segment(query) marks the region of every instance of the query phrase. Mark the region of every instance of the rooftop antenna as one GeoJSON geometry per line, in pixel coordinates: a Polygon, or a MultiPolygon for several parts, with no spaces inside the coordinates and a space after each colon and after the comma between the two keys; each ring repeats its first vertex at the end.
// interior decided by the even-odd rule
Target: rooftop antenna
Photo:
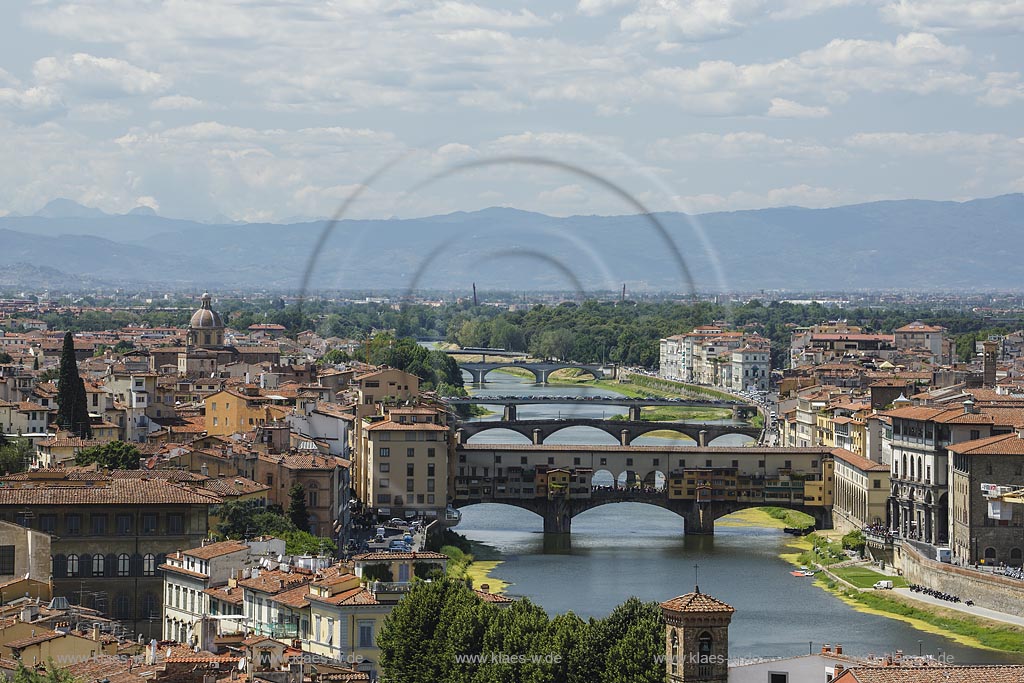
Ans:
{"type": "Polygon", "coordinates": [[[694,565],[695,577],[695,593],[700,594],[699,585],[699,578],[698,576],[699,564],[695,563],[694,565]]]}
{"type": "Polygon", "coordinates": [[[476,282],[472,283],[473,299],[473,303],[474,307],[478,306],[478,300],[476,287],[475,283],[476,282]]]}
{"type": "Polygon", "coordinates": [[[626,285],[627,284],[623,283],[621,297],[619,301],[624,302],[626,298],[626,285]]]}

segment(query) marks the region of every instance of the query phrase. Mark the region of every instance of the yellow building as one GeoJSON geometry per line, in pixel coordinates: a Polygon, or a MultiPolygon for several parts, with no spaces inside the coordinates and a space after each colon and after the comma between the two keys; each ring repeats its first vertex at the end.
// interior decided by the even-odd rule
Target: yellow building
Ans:
{"type": "Polygon", "coordinates": [[[837,448],[832,451],[835,468],[833,514],[833,521],[836,529],[845,532],[875,524],[882,524],[886,522],[886,506],[890,491],[890,466],[869,460],[848,450],[837,448]]]}
{"type": "Polygon", "coordinates": [[[271,409],[272,405],[293,402],[285,398],[278,399],[271,395],[263,395],[258,387],[246,385],[241,391],[233,389],[224,389],[208,396],[204,401],[206,431],[208,435],[228,435],[252,430],[261,425],[273,420],[271,409]]]}

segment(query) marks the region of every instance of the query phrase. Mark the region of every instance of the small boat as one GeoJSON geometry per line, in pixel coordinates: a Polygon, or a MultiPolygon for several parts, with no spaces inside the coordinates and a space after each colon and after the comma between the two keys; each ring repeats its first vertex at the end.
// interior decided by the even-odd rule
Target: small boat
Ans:
{"type": "Polygon", "coordinates": [[[805,573],[799,570],[795,570],[790,572],[791,575],[795,577],[804,577],[805,573]]]}

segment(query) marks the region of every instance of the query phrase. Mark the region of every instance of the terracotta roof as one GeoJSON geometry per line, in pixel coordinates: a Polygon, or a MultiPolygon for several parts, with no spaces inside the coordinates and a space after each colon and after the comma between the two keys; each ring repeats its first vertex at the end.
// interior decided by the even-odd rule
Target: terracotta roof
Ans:
{"type": "Polygon", "coordinates": [[[213,598],[235,605],[243,605],[244,593],[242,589],[237,587],[221,586],[205,589],[203,592],[213,598]]]}
{"type": "Polygon", "coordinates": [[[130,480],[110,479],[97,486],[79,485],[50,485],[10,487],[0,487],[0,506],[17,505],[102,505],[151,504],[190,504],[209,505],[223,502],[219,496],[201,492],[163,480],[150,480],[140,479],[130,480]]]}
{"type": "Polygon", "coordinates": [[[248,547],[246,544],[236,540],[227,540],[219,542],[210,543],[200,547],[186,550],[182,554],[192,557],[205,560],[241,551],[247,551],[248,547]]]}
{"type": "Polygon", "coordinates": [[[845,449],[841,448],[837,448],[831,451],[834,458],[844,461],[856,468],[863,471],[890,472],[890,467],[881,463],[875,462],[869,459],[845,449]]]}
{"type": "Polygon", "coordinates": [[[307,598],[309,594],[309,586],[305,584],[290,590],[276,594],[273,599],[276,602],[294,608],[301,608],[309,605],[307,598]]]}
{"type": "Polygon", "coordinates": [[[255,493],[270,490],[270,486],[242,477],[212,478],[202,484],[201,488],[215,495],[230,497],[255,493]]]}
{"type": "Polygon", "coordinates": [[[13,649],[19,649],[51,640],[64,637],[64,633],[56,631],[47,630],[43,629],[34,635],[5,643],[3,645],[8,648],[13,649]]]}
{"type": "Polygon", "coordinates": [[[731,613],[736,612],[733,607],[715,598],[698,591],[677,597],[671,600],[661,603],[662,609],[678,612],[708,612],[731,613]]]}
{"type": "Polygon", "coordinates": [[[506,604],[514,602],[514,600],[503,595],[474,589],[474,593],[484,602],[496,604],[506,604]]]}
{"type": "Polygon", "coordinates": [[[181,567],[165,563],[158,566],[158,569],[180,574],[201,580],[205,580],[209,578],[208,575],[181,567]]]}
{"type": "Polygon", "coordinates": [[[1002,434],[985,438],[954,444],[948,447],[949,451],[965,455],[1024,455],[1024,438],[1019,437],[1016,431],[1008,434],[1002,434]]]}
{"type": "Polygon", "coordinates": [[[447,426],[430,423],[399,423],[388,420],[374,423],[364,428],[367,431],[391,431],[395,430],[418,431],[449,431],[447,426]]]}
{"type": "Polygon", "coordinates": [[[896,666],[882,667],[851,667],[834,680],[834,683],[1021,683],[1024,679],[1024,665],[994,666],[947,666],[925,667],[921,666],[901,667],[896,666]]]}
{"type": "Polygon", "coordinates": [[[240,580],[237,584],[245,588],[271,594],[277,594],[311,582],[313,577],[309,574],[299,573],[292,571],[287,573],[280,570],[267,571],[261,570],[258,577],[240,580]]]}
{"type": "Polygon", "coordinates": [[[418,552],[398,552],[394,553],[382,552],[369,552],[356,555],[352,557],[352,561],[375,561],[398,560],[430,560],[439,559],[448,560],[447,556],[441,553],[429,551],[422,551],[418,552]]]}

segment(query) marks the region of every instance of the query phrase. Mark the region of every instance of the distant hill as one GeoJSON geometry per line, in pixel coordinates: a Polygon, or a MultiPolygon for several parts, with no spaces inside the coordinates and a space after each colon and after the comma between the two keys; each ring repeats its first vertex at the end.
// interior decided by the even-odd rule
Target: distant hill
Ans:
{"type": "MultiPolygon", "coordinates": [[[[729,290],[958,289],[1021,289],[1024,283],[1024,195],[1016,194],[959,203],[912,200],[878,202],[823,209],[791,207],[685,216],[677,213],[657,214],[699,290],[718,290],[720,282],[729,290]]],[[[412,286],[435,289],[466,288],[473,282],[486,289],[617,289],[624,281],[633,292],[643,289],[686,292],[686,275],[673,258],[671,247],[644,216],[578,216],[559,218],[513,209],[492,209],[405,220],[352,220],[339,223],[318,254],[310,283],[317,289],[404,290],[412,286]]],[[[54,200],[34,216],[0,217],[0,264],[39,264],[72,276],[121,284],[147,283],[202,287],[255,287],[293,290],[298,287],[324,225],[323,221],[287,224],[207,224],[161,217],[142,207],[126,215],[111,215],[64,200],[54,200]]]]}

